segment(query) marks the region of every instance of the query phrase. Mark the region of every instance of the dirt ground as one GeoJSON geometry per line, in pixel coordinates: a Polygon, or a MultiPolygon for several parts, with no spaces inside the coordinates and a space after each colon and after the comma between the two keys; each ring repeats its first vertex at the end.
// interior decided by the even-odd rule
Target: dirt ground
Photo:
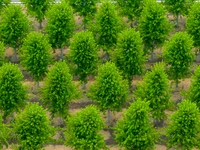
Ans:
{"type": "MultiPolygon", "coordinates": [[[[29,90],[28,90],[30,97],[30,101],[33,102],[40,102],[38,98],[38,93],[35,87],[36,87],[34,81],[30,75],[23,67],[19,65],[19,66],[23,73],[24,77],[23,84],[29,86],[29,90]]],[[[82,108],[90,104],[95,104],[87,98],[85,94],[81,99],[75,101],[70,104],[70,111],[73,115],[74,114],[82,108]]],[[[179,85],[179,88],[174,88],[174,90],[172,94],[172,100],[177,102],[177,103],[181,101],[183,98],[180,94],[180,89],[186,90],[189,87],[190,83],[190,78],[186,78],[186,79],[181,81],[179,85]]],[[[105,130],[99,132],[104,135],[105,139],[105,141],[110,150],[118,150],[119,148],[118,149],[116,142],[112,139],[114,138],[113,131],[108,128],[103,129],[105,130]]],[[[146,70],[149,70],[152,65],[161,60],[158,56],[162,51],[162,49],[158,49],[156,50],[155,51],[155,56],[154,61],[148,61],[146,64],[146,70]]],[[[63,145],[55,144],[53,145],[49,145],[45,146],[45,150],[71,150],[70,148],[63,145]]],[[[111,115],[111,122],[110,126],[112,127],[115,126],[117,120],[119,120],[122,116],[122,111],[111,115]]],[[[179,27],[174,29],[176,30],[172,32],[173,33],[179,31],[183,31],[183,30],[185,26],[185,21],[183,17],[179,19],[179,27]]],[[[13,61],[13,52],[11,48],[8,48],[5,53],[5,56],[9,61],[13,61]]],[[[135,89],[137,85],[138,82],[141,81],[142,77],[135,77],[132,83],[133,90],[134,89],[135,89]]],[[[161,142],[156,145],[156,150],[166,150],[166,145],[161,142]]],[[[82,29],[81,25],[81,19],[78,17],[76,17],[76,23],[78,28],[77,31],[83,30],[82,29]]],[[[89,87],[94,80],[93,76],[92,78],[88,78],[88,82],[86,86],[86,91],[87,91],[89,87]]],[[[58,118],[54,118],[56,119],[53,119],[53,126],[60,126],[60,123],[58,122],[58,118]]],[[[55,59],[59,58],[60,51],[56,49],[56,53],[53,54],[55,59]]],[[[172,15],[168,15],[169,20],[173,23],[174,20],[172,15]]],[[[191,71],[192,73],[198,64],[198,62],[195,62],[194,66],[191,71]]],[[[34,23],[34,27],[37,31],[38,29],[38,23],[36,22],[34,23]]],[[[56,133],[55,139],[57,139],[62,135],[58,133],[57,135],[56,133]]],[[[102,116],[106,123],[106,114],[102,114],[102,116]]],[[[68,48],[64,49],[64,54],[67,54],[68,50],[68,48]]],[[[44,82],[40,82],[40,86],[42,87],[44,82]]],[[[11,150],[11,148],[4,148],[4,150],[11,150]]],[[[124,110],[129,106],[127,105],[122,109],[124,110]]],[[[165,121],[164,127],[168,125],[165,121]]],[[[46,23],[44,20],[43,25],[44,27],[46,23]]],[[[173,112],[168,111],[169,115],[173,112]]],[[[159,130],[161,129],[162,131],[162,128],[158,128],[159,130]]],[[[49,113],[46,115],[50,116],[49,113]]],[[[76,77],[73,78],[76,80],[76,77]]]]}

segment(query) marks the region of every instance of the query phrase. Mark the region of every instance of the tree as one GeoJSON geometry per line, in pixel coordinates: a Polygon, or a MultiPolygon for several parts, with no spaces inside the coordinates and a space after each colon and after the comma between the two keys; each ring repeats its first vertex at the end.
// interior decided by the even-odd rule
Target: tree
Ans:
{"type": "Polygon", "coordinates": [[[200,82],[200,66],[199,66],[195,69],[194,74],[194,76],[193,74],[191,78],[191,82],[190,86],[187,91],[182,93],[185,98],[195,103],[200,110],[200,100],[199,102],[200,94],[199,92],[200,88],[199,86],[200,82]]]}
{"type": "MultiPolygon", "coordinates": [[[[194,42],[194,46],[197,47],[198,51],[200,50],[200,38],[199,40],[200,32],[200,28],[199,30],[200,22],[200,3],[195,3],[192,7],[190,11],[189,12],[188,19],[187,17],[186,24],[187,31],[192,37],[194,42]]],[[[200,52],[199,54],[199,60],[200,58],[200,52]]]]}
{"type": "Polygon", "coordinates": [[[141,75],[143,71],[145,59],[143,53],[143,49],[142,40],[139,33],[132,29],[126,29],[120,33],[117,40],[116,49],[114,52],[114,54],[113,59],[116,64],[117,67],[122,71],[125,78],[128,79],[129,83],[130,86],[134,75],[141,75]]]}
{"type": "Polygon", "coordinates": [[[169,79],[168,81],[168,76],[165,72],[165,64],[163,63],[156,63],[151,69],[151,73],[150,71],[146,73],[143,79],[143,82],[139,83],[136,90],[134,93],[135,97],[149,102],[149,106],[151,109],[153,119],[154,118],[159,121],[161,121],[167,117],[165,111],[167,109],[169,109],[172,103],[170,100],[172,91],[170,88],[169,79]]]}
{"type": "Polygon", "coordinates": [[[24,3],[26,8],[27,8],[28,13],[32,16],[34,16],[39,23],[41,25],[39,26],[41,30],[42,26],[42,22],[45,16],[47,11],[52,3],[56,0],[22,0],[20,1],[24,3]]]}
{"type": "Polygon", "coordinates": [[[131,23],[132,24],[130,24],[132,28],[133,26],[133,24],[132,23],[135,18],[137,21],[140,16],[141,12],[142,11],[144,2],[143,1],[145,0],[125,0],[127,1],[121,0],[116,0],[116,1],[121,13],[127,17],[131,23]]]}
{"type": "Polygon", "coordinates": [[[92,33],[88,31],[81,31],[74,36],[73,39],[70,44],[69,57],[72,62],[73,68],[75,72],[75,74],[79,76],[81,81],[84,83],[88,82],[87,81],[86,79],[87,75],[93,74],[97,67],[98,55],[97,46],[96,44],[92,33]]]}
{"type": "Polygon", "coordinates": [[[156,0],[146,0],[144,5],[143,10],[141,13],[141,16],[139,22],[139,31],[143,40],[145,48],[145,55],[149,53],[150,50],[152,54],[151,57],[152,60],[153,58],[153,52],[155,47],[157,47],[162,44],[166,39],[169,34],[171,28],[170,24],[165,15],[166,12],[163,6],[155,1],[156,0]]]}
{"type": "Polygon", "coordinates": [[[166,44],[165,48],[163,51],[163,55],[164,61],[167,65],[168,69],[168,73],[169,77],[175,81],[177,87],[178,87],[179,79],[183,78],[187,75],[188,75],[190,71],[190,67],[192,66],[194,59],[194,55],[192,51],[193,45],[193,41],[191,37],[185,32],[176,32],[172,37],[166,44]]]}
{"type": "Polygon", "coordinates": [[[51,68],[47,74],[46,78],[44,80],[44,86],[45,87],[41,88],[42,100],[45,106],[47,106],[49,110],[51,113],[52,117],[57,116],[61,117],[66,118],[68,111],[69,106],[68,106],[71,101],[79,96],[78,90],[74,83],[72,81],[72,76],[69,72],[69,69],[66,63],[64,62],[56,62],[52,68],[51,68]]]}
{"type": "Polygon", "coordinates": [[[194,4],[195,0],[165,0],[164,3],[168,11],[176,16],[176,26],[178,26],[178,18],[180,14],[183,14],[184,15],[188,13],[188,11],[192,4],[194,4]]]}
{"type": "Polygon", "coordinates": [[[155,143],[157,140],[157,135],[158,135],[152,125],[152,122],[150,122],[150,118],[149,113],[150,109],[147,102],[142,101],[138,99],[130,105],[128,109],[123,113],[123,117],[121,120],[117,121],[116,125],[114,129],[115,139],[118,144],[123,147],[127,150],[134,150],[132,149],[141,150],[150,150],[155,149],[155,143]]]}
{"type": "Polygon", "coordinates": [[[200,118],[199,110],[196,105],[196,104],[189,101],[189,100],[185,100],[178,104],[178,109],[171,117],[171,121],[168,126],[167,129],[167,133],[168,141],[167,146],[170,148],[184,149],[191,150],[194,148],[200,148],[199,144],[200,140],[199,136],[200,132],[200,125],[199,116],[200,118]]]}
{"type": "Polygon", "coordinates": [[[3,119],[2,120],[2,116],[0,113],[0,150],[4,149],[3,148],[3,145],[7,145],[5,146],[8,147],[8,141],[7,140],[9,136],[10,132],[8,127],[2,123],[3,119]]]}
{"type": "Polygon", "coordinates": [[[65,145],[70,146],[76,149],[83,150],[95,150],[106,149],[106,145],[105,144],[103,135],[99,134],[99,132],[103,129],[104,125],[103,119],[101,117],[99,110],[94,106],[90,105],[85,108],[80,110],[80,112],[77,112],[76,115],[72,116],[68,119],[67,126],[66,124],[68,131],[67,129],[65,133],[66,139],[65,145]]]}
{"type": "Polygon", "coordinates": [[[83,17],[83,21],[84,27],[84,29],[86,25],[91,18],[93,18],[94,14],[97,12],[97,8],[96,5],[98,1],[99,3],[99,0],[68,0],[73,9],[76,14],[77,12],[79,16],[83,17]]]}
{"type": "Polygon", "coordinates": [[[17,53],[16,49],[20,47],[23,39],[27,34],[30,30],[30,22],[27,17],[22,11],[22,9],[20,6],[16,5],[8,5],[1,14],[0,25],[0,38],[4,43],[7,46],[13,47],[14,49],[14,58],[15,62],[17,60],[17,56],[16,53],[17,53]]]}
{"type": "Polygon", "coordinates": [[[67,45],[68,45],[68,43],[73,34],[75,27],[75,20],[73,14],[73,12],[71,6],[69,6],[69,4],[63,1],[62,2],[52,6],[48,11],[47,14],[47,21],[48,23],[46,27],[46,32],[48,35],[49,40],[52,46],[52,48],[59,48],[61,52],[61,57],[63,61],[63,52],[62,48],[67,45]]]}
{"type": "Polygon", "coordinates": [[[99,106],[102,111],[108,110],[108,123],[110,123],[110,110],[113,111],[119,111],[121,110],[121,106],[124,104],[127,99],[128,93],[129,92],[128,88],[128,84],[127,80],[122,80],[122,76],[119,73],[114,63],[108,62],[99,67],[98,72],[98,77],[97,75],[96,80],[90,87],[88,93],[89,98],[90,98],[94,101],[96,101],[98,106],[99,106]]]}
{"type": "Polygon", "coordinates": [[[117,39],[117,35],[123,28],[122,23],[122,19],[117,15],[115,11],[115,5],[108,1],[103,1],[95,17],[95,20],[93,30],[94,30],[93,32],[97,38],[97,42],[102,49],[107,52],[116,44],[117,39]]]}
{"type": "Polygon", "coordinates": [[[47,72],[48,70],[48,66],[51,62],[51,54],[50,52],[51,46],[46,38],[42,33],[36,32],[35,31],[30,33],[29,33],[24,41],[24,42],[20,50],[21,63],[26,69],[26,70],[30,72],[34,79],[38,84],[39,87],[39,81],[41,81],[47,72]]]}
{"type": "Polygon", "coordinates": [[[14,132],[17,136],[19,139],[19,149],[36,150],[40,150],[46,143],[51,141],[54,134],[54,130],[49,119],[46,114],[47,113],[45,109],[44,109],[36,103],[33,104],[29,103],[21,113],[17,116],[14,126],[14,132]]]}
{"type": "Polygon", "coordinates": [[[3,7],[8,5],[8,3],[9,5],[11,0],[0,0],[0,11],[2,11],[3,7]]]}
{"type": "Polygon", "coordinates": [[[4,58],[5,48],[3,42],[0,42],[0,66],[2,66],[4,62],[4,58]]]}
{"type": "Polygon", "coordinates": [[[12,113],[16,111],[19,111],[25,104],[25,100],[27,100],[27,96],[26,89],[23,85],[21,81],[23,78],[23,76],[20,70],[16,65],[10,63],[6,63],[2,65],[0,69],[0,109],[4,116],[2,117],[6,117],[12,113]]]}

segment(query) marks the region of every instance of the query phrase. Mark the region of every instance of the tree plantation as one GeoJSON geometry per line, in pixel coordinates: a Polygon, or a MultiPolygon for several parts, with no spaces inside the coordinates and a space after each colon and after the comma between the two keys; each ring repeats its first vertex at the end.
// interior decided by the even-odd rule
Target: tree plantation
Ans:
{"type": "Polygon", "coordinates": [[[62,0],[58,2],[54,0],[21,0],[22,4],[14,4],[9,0],[0,0],[0,150],[83,150],[165,150],[169,149],[192,150],[200,149],[200,48],[200,3],[193,0],[115,0],[62,0]]]}

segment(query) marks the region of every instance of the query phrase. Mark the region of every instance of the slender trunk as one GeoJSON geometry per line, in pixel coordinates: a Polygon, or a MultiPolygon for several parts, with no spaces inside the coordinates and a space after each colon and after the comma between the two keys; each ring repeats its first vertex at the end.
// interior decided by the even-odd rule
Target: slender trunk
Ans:
{"type": "Polygon", "coordinates": [[[58,120],[59,124],[62,125],[63,123],[62,117],[59,117],[58,120]]]}
{"type": "Polygon", "coordinates": [[[85,90],[86,88],[86,82],[83,82],[82,85],[82,90],[85,90]]]}
{"type": "Polygon", "coordinates": [[[179,13],[177,13],[176,18],[176,27],[178,27],[178,19],[179,13]]]}
{"type": "Polygon", "coordinates": [[[107,123],[110,124],[110,109],[108,109],[108,114],[107,123]]]}
{"type": "Polygon", "coordinates": [[[154,39],[152,42],[152,47],[151,60],[155,59],[154,58],[154,39]]]}
{"type": "Polygon", "coordinates": [[[37,81],[36,84],[36,91],[40,90],[39,89],[39,81],[37,81]]]}
{"type": "Polygon", "coordinates": [[[61,54],[61,58],[63,62],[63,50],[64,49],[60,48],[61,54]]]}
{"type": "Polygon", "coordinates": [[[178,80],[176,83],[176,88],[178,88],[178,80]]]}
{"type": "Polygon", "coordinates": [[[14,48],[14,61],[17,61],[17,55],[16,48],[14,48]]]}
{"type": "Polygon", "coordinates": [[[11,121],[14,122],[14,113],[13,111],[11,121]]]}
{"type": "Polygon", "coordinates": [[[133,28],[133,21],[131,19],[130,27],[133,28]]]}
{"type": "Polygon", "coordinates": [[[86,30],[86,24],[84,22],[83,26],[83,29],[86,30]]]}
{"type": "Polygon", "coordinates": [[[39,29],[42,29],[42,21],[40,21],[39,24],[39,29]]]}
{"type": "Polygon", "coordinates": [[[107,51],[106,50],[105,59],[108,60],[109,60],[109,55],[107,51]]]}

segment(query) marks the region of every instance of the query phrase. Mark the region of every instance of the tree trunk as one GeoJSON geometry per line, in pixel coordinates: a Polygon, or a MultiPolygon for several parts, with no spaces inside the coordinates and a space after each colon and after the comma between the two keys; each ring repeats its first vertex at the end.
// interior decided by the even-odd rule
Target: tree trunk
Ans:
{"type": "Polygon", "coordinates": [[[82,90],[85,90],[86,88],[86,82],[83,82],[82,85],[82,90]]]}
{"type": "Polygon", "coordinates": [[[154,56],[154,39],[152,42],[152,48],[151,59],[153,62],[154,56]]]}
{"type": "Polygon", "coordinates": [[[60,48],[61,54],[61,58],[63,62],[63,50],[64,49],[60,48]]]}
{"type": "Polygon", "coordinates": [[[17,59],[17,55],[16,48],[14,48],[14,60],[16,63],[17,59]]]}
{"type": "Polygon", "coordinates": [[[14,113],[13,111],[11,121],[14,122],[14,113]]]}
{"type": "Polygon", "coordinates": [[[109,55],[107,51],[106,50],[105,59],[108,60],[109,60],[109,55]]]}
{"type": "Polygon", "coordinates": [[[153,118],[154,122],[154,126],[157,127],[163,127],[164,122],[163,118],[162,120],[159,120],[155,118],[154,120],[153,118]]]}
{"type": "Polygon", "coordinates": [[[178,88],[178,82],[176,82],[176,88],[178,88]]]}
{"type": "Polygon", "coordinates": [[[107,119],[107,123],[110,124],[110,109],[108,109],[108,114],[107,119]]]}
{"type": "Polygon", "coordinates": [[[62,125],[63,123],[62,117],[59,117],[58,120],[59,124],[62,125]]]}
{"type": "Polygon", "coordinates": [[[39,22],[39,29],[42,29],[42,22],[43,21],[39,22]]]}

